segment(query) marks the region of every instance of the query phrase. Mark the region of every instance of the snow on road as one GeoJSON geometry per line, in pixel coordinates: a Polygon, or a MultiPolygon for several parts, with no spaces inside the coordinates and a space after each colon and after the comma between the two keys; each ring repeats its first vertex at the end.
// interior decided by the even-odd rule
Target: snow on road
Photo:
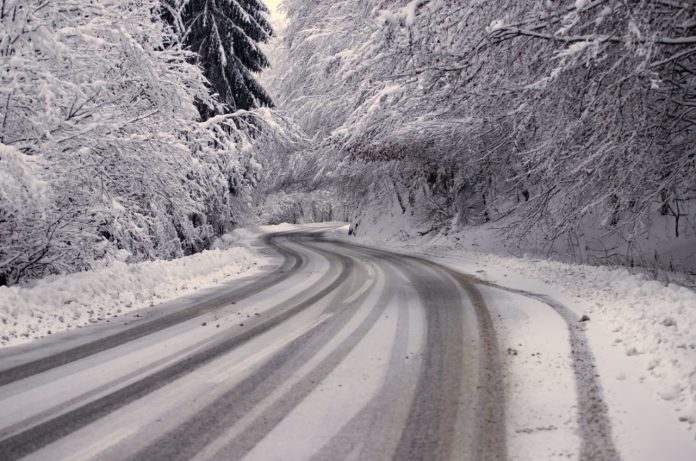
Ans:
{"type": "Polygon", "coordinates": [[[43,279],[26,286],[0,287],[0,345],[4,346],[25,343],[44,336],[102,321],[183,296],[205,288],[213,287],[235,278],[253,274],[262,264],[265,258],[250,246],[251,241],[258,233],[246,230],[238,230],[224,236],[215,243],[213,249],[170,261],[150,261],[129,264],[118,260],[105,267],[90,271],[43,279]]]}
{"type": "MultiPolygon", "coordinates": [[[[455,239],[436,236],[390,239],[346,236],[347,226],[330,234],[339,238],[422,255],[496,285],[550,297],[582,319],[581,330],[593,354],[597,368],[583,371],[597,375],[612,424],[613,441],[624,460],[646,461],[661,458],[686,461],[696,459],[696,292],[674,284],[664,284],[623,269],[565,264],[558,262],[472,250],[470,238],[461,233],[455,239]]],[[[33,286],[0,288],[0,330],[3,344],[15,344],[63,329],[72,328],[145,307],[253,272],[264,259],[250,244],[261,232],[294,230],[298,225],[266,226],[256,231],[239,231],[227,236],[211,251],[173,261],[130,264],[116,263],[99,270],[39,281],[33,286]]],[[[577,459],[582,440],[572,358],[567,320],[544,302],[497,288],[480,286],[498,330],[499,346],[505,367],[507,434],[511,460],[551,459],[558,457],[577,459]]],[[[370,280],[353,288],[360,293],[370,280]]],[[[308,226],[319,230],[323,225],[308,226]]]]}
{"type": "Polygon", "coordinates": [[[696,351],[696,293],[684,287],[662,284],[639,275],[633,275],[624,269],[617,269],[570,265],[556,262],[501,257],[492,255],[478,255],[474,259],[446,256],[446,261],[458,268],[504,286],[549,295],[574,311],[579,317],[586,316],[585,329],[590,346],[596,357],[601,382],[613,421],[615,436],[621,452],[630,460],[652,460],[665,455],[665,447],[672,452],[669,459],[696,459],[696,351]]]}
{"type": "Polygon", "coordinates": [[[508,452],[510,460],[549,460],[557,457],[573,459],[580,449],[577,419],[573,417],[576,411],[575,392],[567,392],[575,386],[572,373],[568,372],[572,368],[569,339],[564,321],[540,302],[492,288],[481,289],[498,329],[499,348],[503,355],[503,360],[507,394],[516,397],[508,399],[506,411],[508,452]]]}

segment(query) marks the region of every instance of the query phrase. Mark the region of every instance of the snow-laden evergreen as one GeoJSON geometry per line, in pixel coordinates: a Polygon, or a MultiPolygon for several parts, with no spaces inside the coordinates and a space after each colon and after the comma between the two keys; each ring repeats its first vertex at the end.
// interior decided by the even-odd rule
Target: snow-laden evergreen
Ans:
{"type": "MultiPolygon", "coordinates": [[[[186,47],[195,53],[195,61],[201,65],[204,73],[222,106],[216,113],[232,112],[239,109],[246,110],[263,106],[273,106],[271,98],[261,85],[257,82],[255,74],[269,67],[268,60],[260,48],[259,43],[267,42],[273,33],[272,27],[267,17],[268,10],[265,4],[259,0],[162,0],[165,19],[172,24],[186,47]]],[[[201,112],[207,116],[212,113],[204,104],[201,112]]]]}

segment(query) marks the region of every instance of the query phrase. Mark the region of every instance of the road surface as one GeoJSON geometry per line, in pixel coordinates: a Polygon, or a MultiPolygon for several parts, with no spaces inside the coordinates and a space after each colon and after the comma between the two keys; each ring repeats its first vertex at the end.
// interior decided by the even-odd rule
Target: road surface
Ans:
{"type": "Polygon", "coordinates": [[[71,460],[237,460],[338,460],[506,460],[505,399],[497,340],[489,311],[477,281],[429,261],[324,238],[319,231],[301,231],[267,235],[263,244],[278,255],[278,264],[260,275],[168,309],[155,308],[89,329],[0,354],[0,459],[71,460]]]}

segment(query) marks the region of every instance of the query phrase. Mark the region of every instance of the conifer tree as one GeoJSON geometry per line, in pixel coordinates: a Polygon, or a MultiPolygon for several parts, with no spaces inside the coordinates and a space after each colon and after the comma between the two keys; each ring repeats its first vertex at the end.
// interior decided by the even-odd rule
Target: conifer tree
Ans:
{"type": "Polygon", "coordinates": [[[266,42],[273,34],[272,27],[266,16],[268,10],[261,0],[163,0],[164,18],[174,26],[185,46],[195,53],[196,57],[219,100],[223,107],[213,110],[208,107],[199,107],[203,117],[207,118],[217,112],[231,112],[241,109],[247,110],[257,107],[273,105],[272,99],[255,78],[254,74],[270,66],[258,43],[266,42]]]}

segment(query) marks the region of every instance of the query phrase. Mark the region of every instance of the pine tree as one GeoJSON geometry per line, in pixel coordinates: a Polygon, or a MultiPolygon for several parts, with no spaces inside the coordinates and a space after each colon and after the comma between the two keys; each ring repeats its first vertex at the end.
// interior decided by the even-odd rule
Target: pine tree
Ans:
{"type": "Polygon", "coordinates": [[[219,111],[230,112],[241,109],[246,110],[262,106],[273,107],[272,99],[255,78],[254,73],[269,67],[269,62],[258,44],[267,41],[273,34],[272,27],[265,15],[269,11],[261,0],[162,0],[164,8],[163,17],[171,23],[179,34],[184,45],[196,54],[196,58],[223,107],[213,110],[207,107],[200,107],[201,114],[205,119],[219,111]]]}

